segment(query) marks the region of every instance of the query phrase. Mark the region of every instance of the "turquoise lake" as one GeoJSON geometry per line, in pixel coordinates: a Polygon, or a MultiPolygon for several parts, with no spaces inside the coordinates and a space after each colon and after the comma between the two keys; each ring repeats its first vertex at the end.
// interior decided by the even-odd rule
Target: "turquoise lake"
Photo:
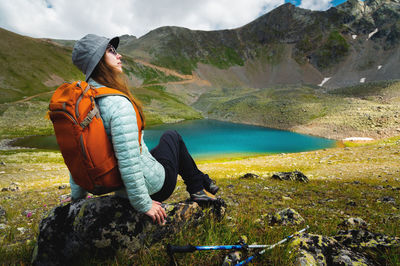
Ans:
{"type": "MultiPolygon", "coordinates": [[[[172,124],[167,124],[151,127],[145,130],[144,137],[147,146],[151,149],[157,145],[160,137],[165,130],[175,130],[182,135],[190,153],[196,158],[219,157],[242,156],[261,154],[284,153],[289,153],[315,150],[332,147],[336,146],[336,141],[292,132],[261,127],[213,120],[195,120],[172,124]]],[[[34,136],[18,140],[14,145],[44,149],[59,149],[54,136],[34,136]]]]}

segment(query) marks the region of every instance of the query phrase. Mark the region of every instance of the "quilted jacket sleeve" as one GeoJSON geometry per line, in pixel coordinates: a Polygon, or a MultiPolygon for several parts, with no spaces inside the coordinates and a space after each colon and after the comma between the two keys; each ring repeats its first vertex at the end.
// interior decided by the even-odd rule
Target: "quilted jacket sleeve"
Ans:
{"type": "Polygon", "coordinates": [[[109,127],[109,129],[114,149],[118,162],[120,173],[125,186],[128,197],[132,206],[139,212],[147,212],[152,207],[152,200],[149,195],[145,182],[145,179],[140,165],[140,152],[138,130],[135,111],[131,103],[125,97],[119,96],[109,96],[107,97],[101,98],[99,104],[107,107],[107,113],[102,115],[106,115],[109,124],[104,126],[109,127]]]}
{"type": "Polygon", "coordinates": [[[72,200],[76,200],[80,199],[85,198],[87,194],[86,190],[81,187],[75,183],[72,177],[71,172],[70,174],[70,178],[71,196],[72,200]]]}

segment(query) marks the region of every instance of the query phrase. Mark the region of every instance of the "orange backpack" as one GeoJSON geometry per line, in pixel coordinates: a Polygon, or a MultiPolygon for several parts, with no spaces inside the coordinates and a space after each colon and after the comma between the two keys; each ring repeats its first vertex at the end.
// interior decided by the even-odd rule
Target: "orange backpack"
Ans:
{"type": "MultiPolygon", "coordinates": [[[[112,144],[107,135],[97,106],[95,102],[96,98],[112,95],[120,95],[129,98],[128,96],[117,90],[105,87],[99,88],[94,88],[87,83],[82,81],[78,81],[73,83],[63,83],[54,93],[50,101],[49,110],[49,115],[53,125],[57,141],[65,162],[76,184],[93,194],[98,195],[114,191],[122,187],[123,185],[112,144]]],[[[139,145],[141,149],[141,138],[143,126],[143,121],[134,102],[131,102],[136,112],[139,135],[139,145]]]]}

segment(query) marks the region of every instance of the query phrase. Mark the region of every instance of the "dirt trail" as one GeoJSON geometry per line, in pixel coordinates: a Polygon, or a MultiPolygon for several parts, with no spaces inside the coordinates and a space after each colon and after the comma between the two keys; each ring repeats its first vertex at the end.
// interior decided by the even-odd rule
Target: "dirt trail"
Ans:
{"type": "Polygon", "coordinates": [[[54,93],[54,90],[52,90],[52,91],[40,93],[35,95],[30,96],[20,100],[19,100],[11,103],[20,103],[25,102],[37,97],[48,94],[54,93]]]}
{"type": "Polygon", "coordinates": [[[185,84],[194,83],[198,85],[205,86],[211,86],[211,84],[208,80],[204,80],[202,79],[194,73],[191,75],[185,75],[181,74],[174,70],[163,67],[157,66],[147,62],[139,59],[134,59],[135,62],[154,69],[162,72],[168,75],[174,76],[183,79],[182,81],[169,82],[165,83],[147,84],[141,86],[143,87],[159,85],[168,85],[185,84]]]}

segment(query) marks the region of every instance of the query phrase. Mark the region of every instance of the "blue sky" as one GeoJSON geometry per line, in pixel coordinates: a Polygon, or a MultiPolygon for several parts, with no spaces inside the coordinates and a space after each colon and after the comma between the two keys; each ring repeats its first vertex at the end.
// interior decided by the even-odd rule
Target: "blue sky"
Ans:
{"type": "Polygon", "coordinates": [[[323,11],[341,3],[346,0],[216,0],[127,0],[121,1],[107,0],[0,0],[0,27],[22,35],[43,38],[70,39],[78,39],[89,33],[93,33],[110,38],[116,36],[127,34],[139,37],[159,27],[166,26],[176,26],[188,28],[194,30],[212,30],[231,29],[240,27],[271,11],[286,2],[290,2],[302,8],[323,11]]]}

